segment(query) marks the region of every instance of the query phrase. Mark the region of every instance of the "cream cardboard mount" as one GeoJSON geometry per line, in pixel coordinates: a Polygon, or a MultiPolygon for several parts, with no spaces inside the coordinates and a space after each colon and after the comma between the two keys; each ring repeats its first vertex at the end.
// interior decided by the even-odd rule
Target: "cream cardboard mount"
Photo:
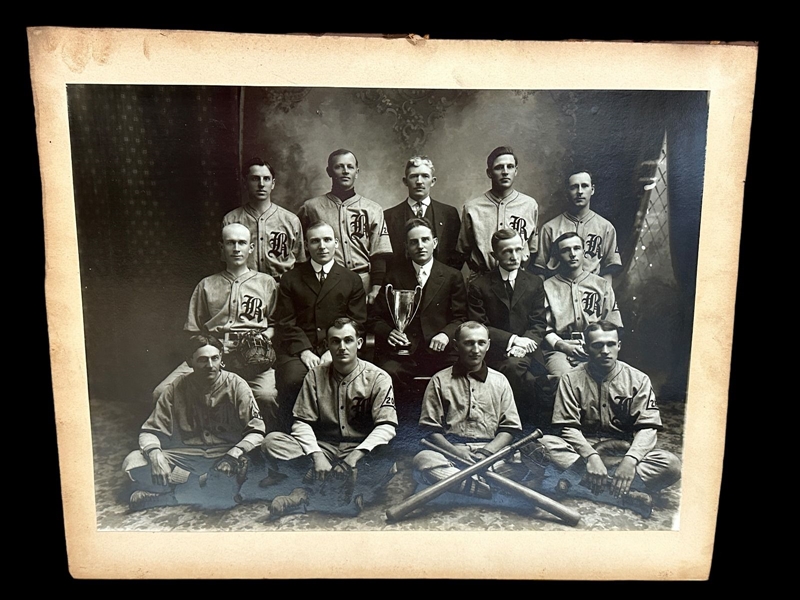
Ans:
{"type": "Polygon", "coordinates": [[[172,31],[31,28],[28,34],[43,190],[47,268],[46,298],[69,570],[75,578],[356,577],[578,579],[702,579],[708,577],[713,547],[723,455],[742,203],[758,49],[752,45],[579,42],[515,42],[385,39],[377,37],[279,36],[172,31]],[[586,90],[702,90],[710,93],[695,313],[683,451],[684,463],[679,527],[673,531],[649,532],[371,531],[200,533],[97,532],[86,363],[67,102],[67,84],[176,84],[199,85],[544,90],[576,89],[576,80],[586,90]],[[726,247],[724,261],[712,249],[726,247]]]}

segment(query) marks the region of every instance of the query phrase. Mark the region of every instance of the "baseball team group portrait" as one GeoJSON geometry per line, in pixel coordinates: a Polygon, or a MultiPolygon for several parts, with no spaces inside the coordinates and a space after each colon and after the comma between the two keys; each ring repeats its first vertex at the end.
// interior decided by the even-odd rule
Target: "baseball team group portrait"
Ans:
{"type": "Polygon", "coordinates": [[[97,530],[104,531],[543,530],[676,530],[680,525],[681,480],[708,117],[707,91],[520,90],[68,84],[67,98],[89,397],[97,530]]]}

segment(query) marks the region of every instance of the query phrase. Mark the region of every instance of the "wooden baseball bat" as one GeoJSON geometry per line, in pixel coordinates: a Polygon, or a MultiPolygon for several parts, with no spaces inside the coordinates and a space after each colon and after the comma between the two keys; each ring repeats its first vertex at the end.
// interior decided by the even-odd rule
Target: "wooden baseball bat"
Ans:
{"type": "MultiPolygon", "coordinates": [[[[494,483],[524,497],[540,508],[558,517],[568,525],[575,526],[581,519],[580,513],[559,503],[551,498],[497,473],[487,470],[482,476],[494,483]]],[[[428,448],[439,452],[451,460],[468,466],[476,463],[467,461],[427,440],[422,440],[422,444],[428,448]]]]}
{"type": "Polygon", "coordinates": [[[502,449],[490,456],[445,479],[438,482],[413,495],[394,507],[390,507],[386,512],[387,521],[397,521],[424,504],[473,475],[482,471],[496,462],[515,452],[519,448],[543,436],[541,430],[537,429],[530,435],[502,449]]]}

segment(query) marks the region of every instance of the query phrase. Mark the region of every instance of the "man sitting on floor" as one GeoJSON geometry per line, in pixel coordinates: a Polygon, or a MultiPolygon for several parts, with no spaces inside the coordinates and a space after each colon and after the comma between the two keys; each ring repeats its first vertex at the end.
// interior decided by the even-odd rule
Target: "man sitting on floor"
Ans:
{"type": "Polygon", "coordinates": [[[561,376],[556,396],[552,425],[560,429],[560,436],[546,435],[541,439],[543,467],[550,463],[559,471],[567,472],[597,495],[606,489],[611,498],[622,499],[632,490],[656,492],[680,480],[680,460],[670,452],[656,449],[657,433],[663,426],[649,376],[618,359],[620,344],[617,325],[608,321],[599,321],[588,326],[584,333],[589,361],[561,376]],[[613,446],[622,457],[612,472],[601,457],[601,446],[613,446]]]}
{"type": "MultiPolygon", "coordinates": [[[[428,438],[432,443],[468,461],[478,462],[507,446],[522,429],[510,384],[502,374],[486,366],[484,359],[490,345],[488,327],[474,321],[467,321],[458,327],[455,334],[455,344],[459,358],[454,366],[446,368],[433,376],[425,392],[419,424],[430,432],[428,438]]],[[[458,472],[458,468],[442,454],[433,450],[423,450],[414,457],[413,464],[417,476],[422,483],[433,484],[458,472]]],[[[492,498],[491,488],[481,479],[474,477],[464,481],[452,491],[481,498],[492,498]]],[[[491,468],[511,478],[521,480],[529,470],[521,462],[501,461],[491,468]]]]}
{"type": "Polygon", "coordinates": [[[242,458],[264,440],[265,427],[251,390],[246,381],[235,374],[222,370],[222,345],[216,338],[199,335],[189,338],[186,361],[193,371],[180,375],[165,387],[152,413],[142,426],[139,436],[139,450],[130,453],[123,462],[123,470],[137,489],[130,497],[131,511],[155,506],[182,504],[199,504],[207,508],[228,508],[235,505],[235,497],[246,476],[247,461],[242,458]]]}
{"type": "Polygon", "coordinates": [[[272,467],[268,476],[259,484],[263,487],[276,486],[276,492],[288,493],[292,487],[294,495],[307,496],[310,509],[356,515],[379,489],[388,474],[391,463],[382,452],[394,437],[397,420],[391,379],[387,373],[368,362],[359,359],[357,353],[363,342],[360,323],[345,317],[336,319],[327,330],[327,342],[332,358],[332,363],[321,364],[309,370],[293,410],[294,422],[290,433],[272,432],[264,440],[263,449],[272,467]],[[279,471],[283,466],[291,472],[289,476],[279,471]],[[300,477],[306,489],[300,488],[300,477]]]}

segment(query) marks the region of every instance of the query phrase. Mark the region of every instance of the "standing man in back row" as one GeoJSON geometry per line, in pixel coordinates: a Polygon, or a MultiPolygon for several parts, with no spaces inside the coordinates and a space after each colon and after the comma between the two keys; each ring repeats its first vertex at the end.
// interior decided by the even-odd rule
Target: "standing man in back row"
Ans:
{"type": "Polygon", "coordinates": [[[338,149],[330,154],[326,171],[332,182],[332,190],[327,194],[307,200],[298,212],[303,228],[320,221],[330,224],[339,242],[335,252],[335,259],[338,264],[358,274],[361,278],[367,298],[367,304],[373,304],[385,277],[387,259],[392,255],[392,248],[381,205],[354,192],[354,187],[359,172],[358,161],[354,154],[346,149],[338,149]]]}
{"type": "Polygon", "coordinates": [[[448,266],[460,270],[463,264],[463,256],[456,249],[460,228],[460,221],[458,210],[454,207],[437,201],[431,198],[431,190],[437,181],[434,164],[428,156],[414,156],[409,159],[405,168],[405,175],[402,180],[408,191],[408,198],[399,204],[384,211],[385,220],[394,252],[393,264],[402,265],[410,258],[405,250],[406,244],[406,223],[412,218],[425,219],[433,226],[433,236],[439,241],[434,250],[434,258],[448,266]]]}
{"type": "Polygon", "coordinates": [[[543,225],[540,238],[540,247],[531,269],[545,279],[556,274],[560,261],[554,241],[567,232],[577,233],[585,242],[583,265],[585,271],[604,277],[611,284],[613,276],[620,272],[622,265],[617,242],[616,230],[610,222],[591,210],[591,200],[595,192],[595,186],[589,171],[582,170],[571,173],[567,180],[567,196],[569,204],[566,211],[543,225]]]}
{"type": "Polygon", "coordinates": [[[486,172],[492,183],[491,189],[481,196],[465,203],[462,211],[461,226],[457,247],[458,251],[464,254],[470,273],[469,278],[470,282],[480,275],[487,273],[496,267],[497,261],[491,254],[492,250],[491,239],[494,232],[507,227],[518,232],[525,243],[526,252],[523,258],[523,266],[527,265],[531,255],[538,251],[538,204],[533,198],[514,190],[514,183],[518,170],[518,160],[512,148],[504,145],[493,150],[488,156],[486,172]]]}
{"type": "Polygon", "coordinates": [[[259,157],[255,157],[246,162],[242,169],[243,184],[248,194],[248,203],[227,213],[223,219],[222,226],[237,223],[246,226],[250,231],[254,251],[248,258],[248,267],[253,270],[269,274],[278,282],[283,273],[293,268],[296,262],[304,262],[306,257],[300,220],[295,214],[271,202],[271,193],[275,185],[274,171],[268,163],[259,157]]]}

